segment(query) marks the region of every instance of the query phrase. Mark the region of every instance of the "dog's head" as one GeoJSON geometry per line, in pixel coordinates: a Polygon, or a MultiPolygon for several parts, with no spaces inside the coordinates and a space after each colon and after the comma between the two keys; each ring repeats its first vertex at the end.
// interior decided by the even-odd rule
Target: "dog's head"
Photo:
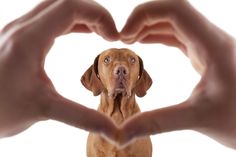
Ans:
{"type": "Polygon", "coordinates": [[[82,84],[89,90],[92,91],[95,96],[99,95],[102,92],[106,92],[109,97],[115,98],[118,94],[122,94],[124,96],[130,97],[134,92],[137,96],[142,97],[146,94],[146,92],[150,87],[152,83],[152,80],[149,75],[144,68],[142,59],[129,49],[110,49],[103,52],[95,58],[94,64],[85,72],[81,79],[82,84]]]}

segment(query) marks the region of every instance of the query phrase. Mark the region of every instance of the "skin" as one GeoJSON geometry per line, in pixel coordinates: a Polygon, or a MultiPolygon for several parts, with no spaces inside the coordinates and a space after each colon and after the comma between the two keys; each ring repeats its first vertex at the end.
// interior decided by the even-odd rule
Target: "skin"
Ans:
{"type": "Polygon", "coordinates": [[[50,119],[57,120],[82,129],[103,134],[111,138],[116,132],[116,126],[105,116],[94,110],[85,107],[79,104],[66,99],[57,93],[52,83],[44,71],[44,64],[45,58],[48,52],[53,45],[55,39],[60,36],[73,32],[77,32],[86,33],[95,32],[106,40],[113,41],[119,38],[114,22],[110,14],[102,7],[93,1],[73,0],[45,0],[30,12],[9,24],[1,31],[0,36],[0,124],[0,137],[5,137],[14,135],[23,131],[38,121],[50,119]]]}
{"type": "Polygon", "coordinates": [[[177,47],[184,52],[191,61],[194,68],[201,74],[202,79],[194,89],[190,97],[182,103],[165,108],[143,113],[131,119],[118,130],[114,124],[104,116],[79,104],[66,99],[59,95],[55,90],[52,83],[45,73],[44,68],[44,60],[55,39],[60,36],[72,32],[95,32],[104,38],[111,41],[119,39],[119,35],[116,30],[114,23],[109,13],[102,7],[93,1],[73,0],[47,0],[25,15],[9,24],[0,32],[0,137],[10,136],[19,133],[38,121],[50,119],[57,120],[90,131],[104,134],[111,139],[122,145],[138,137],[177,130],[191,129],[202,133],[231,148],[236,148],[236,129],[235,120],[236,116],[235,97],[236,88],[235,81],[236,74],[235,63],[235,39],[211,23],[191,6],[186,0],[163,0],[150,2],[140,5],[133,11],[120,35],[121,40],[126,43],[132,43],[136,42],[147,43],[159,43],[177,47]],[[97,119],[96,123],[92,119],[97,119]]]}
{"type": "Polygon", "coordinates": [[[200,132],[212,138],[226,146],[236,149],[236,127],[235,123],[236,115],[236,99],[235,95],[236,91],[236,86],[235,82],[236,78],[236,58],[235,39],[210,22],[198,12],[185,0],[162,0],[144,3],[134,9],[121,33],[121,39],[127,44],[138,42],[146,44],[155,43],[159,43],[179,48],[191,61],[193,66],[201,76],[201,80],[193,90],[191,95],[185,102],[173,106],[142,113],[131,119],[122,126],[118,143],[123,144],[138,137],[178,130],[183,130],[188,129],[200,132]]]}

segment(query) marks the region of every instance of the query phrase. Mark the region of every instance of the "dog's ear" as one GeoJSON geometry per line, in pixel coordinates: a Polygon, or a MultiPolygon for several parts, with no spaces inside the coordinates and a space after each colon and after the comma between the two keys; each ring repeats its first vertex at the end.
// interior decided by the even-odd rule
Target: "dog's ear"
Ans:
{"type": "Polygon", "coordinates": [[[99,78],[98,69],[98,65],[99,55],[95,58],[94,63],[94,64],[90,66],[90,68],[86,70],[86,71],[81,78],[81,82],[84,86],[84,87],[93,92],[94,97],[95,96],[99,95],[102,91],[104,87],[103,86],[101,80],[99,78]]]}
{"type": "Polygon", "coordinates": [[[134,89],[135,92],[138,97],[142,97],[146,95],[146,91],[150,88],[152,84],[152,80],[148,73],[147,72],[144,68],[143,62],[141,58],[139,57],[138,56],[139,60],[140,67],[139,72],[139,78],[134,89]]]}

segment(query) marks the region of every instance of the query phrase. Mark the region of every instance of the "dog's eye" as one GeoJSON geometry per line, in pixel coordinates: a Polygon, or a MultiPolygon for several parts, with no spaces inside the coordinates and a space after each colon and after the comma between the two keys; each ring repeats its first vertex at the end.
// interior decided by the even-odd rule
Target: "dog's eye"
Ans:
{"type": "Polygon", "coordinates": [[[112,59],[108,56],[104,58],[104,62],[105,64],[109,64],[111,60],[112,59]]]}
{"type": "Polygon", "coordinates": [[[130,63],[134,64],[136,61],[137,60],[133,57],[130,57],[129,59],[130,63]]]}

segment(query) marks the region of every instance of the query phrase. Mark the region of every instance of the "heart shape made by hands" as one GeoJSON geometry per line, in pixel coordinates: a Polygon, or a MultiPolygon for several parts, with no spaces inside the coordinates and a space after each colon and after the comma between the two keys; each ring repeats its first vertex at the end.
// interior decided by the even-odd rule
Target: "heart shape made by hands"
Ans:
{"type": "Polygon", "coordinates": [[[30,12],[9,24],[1,32],[1,55],[1,69],[7,68],[9,70],[0,70],[1,74],[1,78],[0,85],[4,91],[0,93],[0,101],[5,103],[0,103],[2,119],[8,122],[0,123],[0,127],[7,136],[21,132],[36,122],[45,119],[54,119],[87,130],[103,134],[118,144],[122,145],[137,137],[176,130],[191,129],[198,131],[207,135],[228,146],[235,147],[235,133],[232,128],[234,124],[235,115],[234,98],[231,93],[235,93],[234,88],[234,74],[236,70],[234,68],[234,39],[211,23],[191,6],[187,1],[177,0],[154,1],[145,3],[140,5],[134,9],[121,32],[117,32],[115,24],[109,12],[103,7],[93,1],[79,1],[81,0],[60,1],[48,0],[40,4],[30,12]],[[189,58],[194,68],[202,77],[200,81],[194,89],[187,100],[179,104],[139,114],[129,120],[120,126],[115,126],[108,118],[96,111],[90,109],[64,98],[57,93],[52,83],[46,74],[43,67],[46,55],[57,37],[72,32],[82,32],[87,33],[94,32],[101,36],[108,41],[120,40],[128,45],[137,42],[148,44],[153,43],[159,43],[178,48],[189,58]],[[221,104],[226,104],[223,108],[221,104]]]}
{"type": "MultiPolygon", "coordinates": [[[[143,61],[148,60],[150,64],[148,65],[144,62],[145,66],[149,67],[153,67],[153,63],[156,63],[155,68],[152,68],[150,73],[154,74],[158,72],[157,76],[154,75],[157,79],[161,81],[160,77],[167,77],[162,79],[167,82],[159,82],[161,85],[154,91],[152,96],[150,95],[150,101],[143,101],[141,104],[153,104],[154,106],[147,106],[146,110],[151,110],[157,107],[166,107],[161,104],[175,104],[188,97],[197,81],[199,81],[199,76],[193,72],[192,68],[188,68],[186,66],[190,67],[187,58],[184,58],[180,55],[175,53],[170,55],[163,47],[158,48],[154,45],[149,45],[146,47],[142,45],[137,46],[135,50],[135,46],[131,45],[131,49],[146,57],[143,61]],[[169,101],[162,99],[160,105],[156,99],[154,105],[153,103],[153,97],[157,97],[154,93],[160,93],[159,90],[166,91],[163,89],[167,89],[167,86],[171,86],[172,90],[167,93],[162,98],[168,97],[169,101]],[[172,89],[181,89],[187,93],[177,100],[174,97],[178,91],[172,89]],[[173,67],[177,68],[174,63],[178,64],[181,70],[173,72],[173,67]],[[189,84],[190,76],[195,76],[195,80],[189,84]],[[153,54],[160,51],[161,56],[156,55],[153,58],[153,54]],[[188,77],[186,77],[186,73],[189,73],[188,77]],[[148,51],[149,55],[145,55],[148,51]],[[159,69],[159,67],[163,67],[163,69],[159,69]],[[175,82],[173,82],[173,78],[175,78],[175,82]],[[166,71],[172,71],[169,73],[166,71]],[[186,86],[180,85],[185,84],[186,86]]],[[[84,94],[82,99],[78,93],[83,93],[86,91],[76,91],[80,88],[74,85],[79,79],[85,69],[87,69],[91,62],[98,53],[108,48],[106,44],[104,47],[104,42],[97,39],[94,35],[94,38],[80,35],[80,37],[73,34],[69,37],[64,37],[65,40],[58,40],[59,45],[66,45],[72,49],[73,51],[64,50],[68,53],[57,53],[64,47],[57,47],[59,48],[54,50],[58,52],[53,55],[62,55],[63,60],[68,57],[69,54],[76,50],[77,51],[84,54],[82,58],[87,58],[78,62],[77,58],[81,58],[80,54],[70,57],[68,64],[58,64],[64,61],[59,61],[53,64],[59,65],[61,70],[56,74],[54,73],[50,76],[50,72],[48,72],[51,79],[55,83],[57,79],[62,82],[70,76],[74,76],[73,78],[69,77],[71,85],[60,89],[60,93],[66,95],[67,92],[74,96],[71,99],[75,98],[83,104],[87,104],[86,100],[90,100],[88,104],[95,104],[94,108],[97,108],[97,99],[91,99],[90,93],[84,94]],[[80,67],[82,63],[85,67],[80,73],[74,70],[73,71],[69,70],[71,66],[80,67]],[[79,46],[77,46],[77,41],[81,41],[79,46]],[[95,54],[93,54],[94,50],[94,46],[96,46],[95,54]],[[78,76],[75,76],[74,73],[78,73],[78,76]],[[60,77],[62,72],[64,77],[60,77]],[[75,65],[76,61],[80,64],[75,65]],[[64,72],[60,71],[64,69],[64,72]]],[[[140,18],[141,22],[134,20],[144,13],[143,12],[142,7],[147,8],[152,7],[153,3],[148,3],[141,6],[137,7],[131,15],[124,28],[120,34],[121,40],[127,43],[141,42],[142,43],[161,43],[170,46],[178,47],[186,56],[188,47],[182,40],[187,40],[181,36],[176,36],[182,33],[177,26],[172,25],[173,19],[159,20],[166,17],[157,17],[153,18],[153,22],[149,24],[150,20],[145,17],[140,18]]],[[[151,126],[143,126],[139,123],[135,121],[128,125],[124,125],[124,129],[117,134],[113,134],[108,137],[114,140],[119,142],[117,143],[123,144],[127,142],[131,139],[136,136],[133,130],[140,130],[140,133],[136,133],[138,137],[158,131],[159,128],[153,128],[151,126]],[[140,128],[144,128],[143,132],[140,128]],[[135,127],[134,124],[139,124],[135,127]]],[[[118,47],[122,47],[125,45],[114,43],[109,43],[109,47],[115,47],[118,45],[123,45],[118,47]]],[[[164,4],[157,2],[154,3],[158,7],[164,4]]],[[[150,124],[143,120],[139,120],[144,124],[150,124]]],[[[198,65],[194,63],[195,67],[199,69],[198,65]]],[[[53,66],[48,65],[46,69],[48,69],[53,66]]],[[[140,114],[139,118],[141,117],[145,119],[145,117],[140,114]]],[[[77,30],[81,31],[81,27],[77,30]]],[[[151,8],[150,13],[154,8],[151,8]]],[[[145,112],[144,115],[148,115],[145,112]]],[[[58,58],[54,56],[53,58],[58,58]]]]}

